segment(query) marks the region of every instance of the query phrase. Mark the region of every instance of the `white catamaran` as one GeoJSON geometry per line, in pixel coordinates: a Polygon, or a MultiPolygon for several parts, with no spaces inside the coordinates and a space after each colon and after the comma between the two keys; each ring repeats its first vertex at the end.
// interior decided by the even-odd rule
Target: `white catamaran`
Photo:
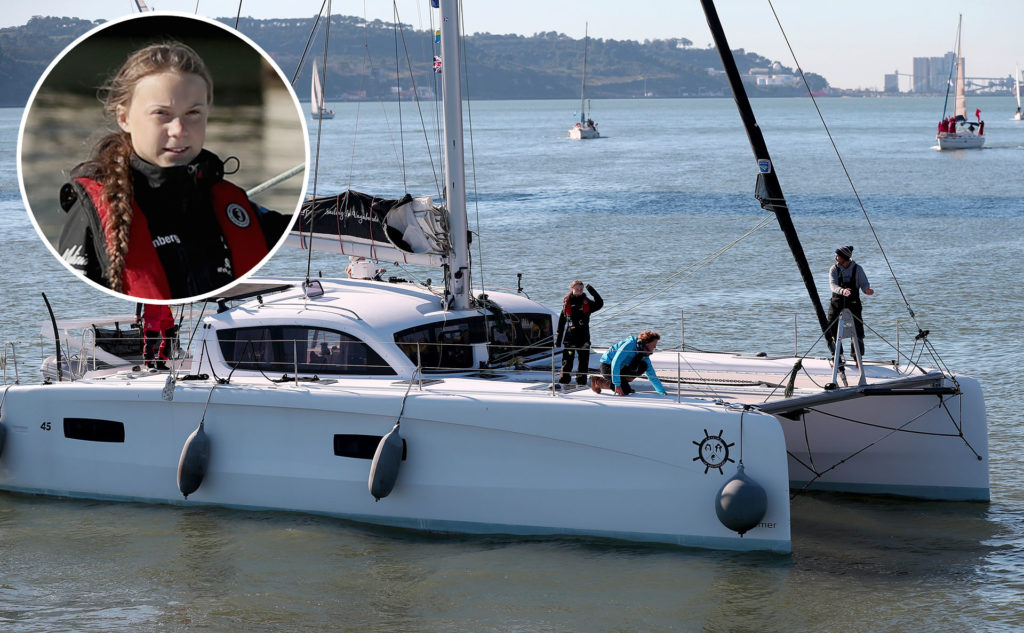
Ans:
{"type": "MultiPolygon", "coordinates": [[[[290,241],[298,247],[337,251],[354,258],[351,279],[256,279],[215,300],[217,313],[199,315],[194,335],[165,371],[115,361],[127,351],[96,353],[107,344],[93,335],[74,339],[53,328],[62,345],[49,365],[57,379],[35,385],[5,384],[0,395],[0,488],[25,493],[180,504],[198,504],[320,513],[371,523],[446,532],[591,536],[734,550],[790,551],[790,487],[956,500],[989,499],[986,407],[977,381],[953,373],[860,360],[857,380],[849,385],[838,353],[832,358],[788,358],[668,351],[650,357],[670,395],[661,397],[642,379],[628,399],[555,384],[553,311],[517,293],[473,291],[469,256],[459,72],[444,72],[445,204],[437,207],[429,197],[388,200],[351,191],[308,201],[290,241]],[[444,286],[435,288],[380,276],[359,258],[442,266],[444,286]]],[[[777,215],[807,285],[823,330],[827,324],[773,167],[711,0],[701,0],[757,159],[757,198],[777,215]]],[[[460,68],[459,13],[456,0],[441,0],[442,54],[445,69],[460,68]]],[[[840,340],[853,330],[843,321],[840,340]]]]}
{"type": "MultiPolygon", "coordinates": [[[[379,524],[452,532],[592,536],[722,549],[790,552],[789,478],[784,434],[777,418],[736,402],[660,395],[642,384],[629,399],[552,387],[553,311],[519,295],[495,292],[473,296],[469,261],[459,72],[444,72],[445,206],[437,210],[428,198],[362,206],[356,194],[333,197],[334,205],[309,204],[292,239],[316,245],[304,226],[321,212],[343,228],[347,221],[366,229],[370,239],[335,237],[344,253],[382,256],[375,248],[409,249],[408,258],[440,259],[445,271],[445,288],[428,288],[403,281],[267,279],[219,299],[220,311],[200,317],[195,337],[168,371],[93,365],[85,348],[77,358],[54,360],[60,379],[49,384],[4,386],[0,417],[7,438],[0,454],[0,489],[66,496],[315,512],[379,524]],[[435,223],[446,237],[427,234],[435,223]]],[[[441,2],[442,56],[445,69],[459,68],[459,13],[455,0],[441,2]]]]}
{"type": "Polygon", "coordinates": [[[985,141],[984,130],[984,123],[980,118],[980,109],[975,112],[976,121],[968,121],[965,93],[965,77],[964,62],[961,51],[962,47],[961,37],[962,15],[958,21],[956,41],[956,53],[951,73],[955,72],[955,104],[953,116],[946,118],[946,109],[948,105],[948,87],[942,118],[939,123],[936,139],[940,150],[963,149],[977,149],[982,147],[985,141]]]}

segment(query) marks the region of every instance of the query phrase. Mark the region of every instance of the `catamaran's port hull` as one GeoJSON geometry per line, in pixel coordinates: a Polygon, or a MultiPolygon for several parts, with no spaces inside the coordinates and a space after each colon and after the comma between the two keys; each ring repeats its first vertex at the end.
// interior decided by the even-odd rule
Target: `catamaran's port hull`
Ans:
{"type": "Polygon", "coordinates": [[[651,393],[625,398],[581,392],[553,397],[544,391],[522,394],[522,385],[499,385],[519,393],[458,393],[458,380],[413,389],[406,400],[400,432],[407,445],[393,492],[378,502],[369,495],[367,481],[376,440],[392,430],[408,386],[389,379],[365,380],[358,387],[282,385],[275,389],[235,384],[212,387],[212,383],[178,383],[171,403],[161,398],[162,377],[102,380],[9,388],[0,417],[8,440],[0,459],[0,489],[60,496],[308,512],[385,525],[446,532],[533,535],[583,535],[716,549],[790,552],[789,483],[783,432],[775,417],[709,404],[680,405],[651,393]],[[760,524],[741,537],[720,523],[715,508],[718,491],[735,472],[742,447],[744,470],[767,492],[767,511],[760,524]],[[202,419],[211,445],[209,467],[200,487],[184,501],[175,476],[183,444],[202,419]],[[727,451],[719,470],[699,458],[700,444],[713,435],[727,451]]]}

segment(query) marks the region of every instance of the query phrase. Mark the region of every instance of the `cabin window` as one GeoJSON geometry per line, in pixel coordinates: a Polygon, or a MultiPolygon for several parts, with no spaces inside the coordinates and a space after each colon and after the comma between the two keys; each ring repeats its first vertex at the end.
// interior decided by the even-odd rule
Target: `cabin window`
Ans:
{"type": "Polygon", "coordinates": [[[65,438],[96,442],[121,443],[125,442],[125,431],[123,422],[100,419],[82,418],[64,418],[63,422],[65,438]]]}
{"type": "Polygon", "coordinates": [[[424,371],[438,371],[474,368],[472,345],[486,343],[486,327],[483,316],[437,322],[400,331],[395,334],[395,341],[413,364],[422,364],[424,371]]]}
{"type": "Polygon", "coordinates": [[[528,357],[543,353],[549,352],[553,345],[553,329],[551,315],[544,313],[503,313],[500,319],[493,316],[488,316],[489,340],[488,351],[490,364],[500,364],[516,357],[528,357]]]}
{"type": "Polygon", "coordinates": [[[264,327],[241,328],[217,331],[222,354],[231,368],[284,373],[296,372],[308,374],[391,375],[397,374],[374,350],[361,340],[339,331],[312,327],[296,326],[268,326],[264,327]]]}
{"type": "MultiPolygon", "coordinates": [[[[334,439],[334,452],[335,456],[372,460],[381,441],[383,436],[347,434],[335,434],[334,439]]],[[[407,446],[405,438],[402,438],[402,461],[407,460],[407,446]]]]}

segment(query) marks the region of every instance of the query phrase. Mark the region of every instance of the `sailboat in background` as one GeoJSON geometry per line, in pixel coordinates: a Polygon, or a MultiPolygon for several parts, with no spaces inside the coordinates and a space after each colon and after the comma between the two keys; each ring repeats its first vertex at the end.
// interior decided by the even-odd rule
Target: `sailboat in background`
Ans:
{"type": "Polygon", "coordinates": [[[972,149],[981,148],[984,144],[984,123],[980,118],[980,109],[975,112],[977,122],[968,122],[965,95],[965,78],[964,63],[961,51],[962,45],[961,34],[962,16],[959,17],[956,41],[956,53],[951,73],[955,68],[956,76],[956,94],[954,115],[946,119],[946,107],[948,103],[948,89],[942,118],[938,124],[937,141],[940,150],[957,149],[972,149]]]}
{"type": "Polygon", "coordinates": [[[1017,103],[1016,111],[1011,120],[1021,121],[1024,116],[1022,113],[1020,90],[1020,79],[1021,73],[1020,73],[1019,65],[1015,67],[1014,87],[1014,91],[1017,103]]]}
{"type": "Polygon", "coordinates": [[[334,111],[326,107],[323,94],[322,84],[316,60],[314,58],[311,86],[311,114],[313,119],[333,119],[335,115],[334,111]]]}
{"type": "Polygon", "coordinates": [[[589,42],[588,27],[588,23],[585,27],[585,47],[584,54],[583,75],[581,93],[581,103],[579,112],[580,120],[569,131],[569,139],[580,140],[599,138],[600,134],[597,129],[597,125],[589,116],[586,106],[586,78],[588,46],[589,42]]]}

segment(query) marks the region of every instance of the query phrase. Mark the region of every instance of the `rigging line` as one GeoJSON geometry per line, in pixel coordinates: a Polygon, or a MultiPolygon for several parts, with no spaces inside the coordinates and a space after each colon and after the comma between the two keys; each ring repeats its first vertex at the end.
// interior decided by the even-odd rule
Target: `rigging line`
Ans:
{"type": "MultiPolygon", "coordinates": [[[[915,368],[923,373],[926,373],[926,369],[922,367],[910,357],[901,352],[881,334],[863,321],[864,320],[853,317],[860,322],[870,332],[876,336],[897,353],[897,355],[906,359],[908,363],[912,364],[915,368]]],[[[949,369],[937,354],[930,354],[934,362],[942,369],[944,373],[948,373],[949,369]]],[[[908,371],[912,370],[908,364],[908,371]]],[[[924,346],[921,350],[923,354],[924,346]]]]}
{"type": "MultiPolygon", "coordinates": [[[[236,15],[235,22],[234,26],[235,30],[238,30],[239,20],[240,20],[240,16],[242,5],[242,0],[239,0],[236,15]]],[[[198,0],[197,1],[197,7],[198,5],[198,0]]]]}
{"type": "Polygon", "coordinates": [[[460,73],[464,80],[466,91],[465,97],[469,127],[471,166],[471,172],[473,180],[473,193],[477,241],[477,248],[479,256],[478,270],[480,271],[480,281],[481,291],[485,290],[482,244],[480,224],[479,203],[479,198],[477,182],[477,174],[475,166],[475,146],[473,134],[472,111],[472,100],[470,96],[470,87],[468,67],[468,57],[466,49],[465,26],[462,3],[459,3],[458,8],[460,13],[459,24],[463,31],[460,35],[462,44],[461,48],[462,56],[461,64],[465,72],[460,73]]]}
{"type": "Polygon", "coordinates": [[[317,30],[318,25],[324,9],[327,3],[327,0],[323,0],[323,3],[317,15],[311,30],[302,54],[297,64],[290,83],[294,86],[303,67],[305,59],[317,30]]]}
{"type": "Polygon", "coordinates": [[[408,45],[405,39],[405,35],[404,30],[399,22],[399,32],[402,38],[402,45],[405,52],[406,65],[409,72],[409,76],[413,91],[413,99],[416,106],[427,150],[432,173],[435,181],[435,187],[440,198],[440,182],[436,165],[431,147],[426,125],[416,83],[414,70],[409,53],[408,45]]]}
{"type": "Polygon", "coordinates": [[[902,425],[897,427],[892,427],[838,415],[831,413],[812,407],[808,407],[806,411],[812,411],[824,416],[863,426],[891,431],[873,442],[876,443],[896,433],[905,433],[911,435],[919,435],[933,437],[944,437],[953,438],[962,436],[962,432],[957,428],[958,433],[944,433],[925,431],[908,430],[905,427],[913,423],[942,406],[942,400],[940,402],[910,419],[902,425]]]}
{"type": "Polygon", "coordinates": [[[902,287],[869,216],[845,163],[808,83],[802,68],[791,45],[773,4],[771,0],[767,0],[771,9],[806,89],[832,145],[842,168],[848,180],[858,204],[884,259],[911,318],[917,323],[916,318],[902,287]]]}
{"type": "Polygon", "coordinates": [[[946,402],[942,400],[942,405],[951,421],[958,430],[960,434],[959,437],[979,461],[983,458],[963,434],[963,398],[959,398],[959,409],[960,415],[959,417],[960,423],[958,424],[951,411],[950,412],[946,402]]]}
{"type": "MultiPolygon", "coordinates": [[[[962,437],[962,433],[958,435],[954,434],[946,434],[917,431],[909,431],[904,428],[932,411],[937,407],[932,408],[909,420],[901,426],[896,428],[881,426],[827,413],[816,409],[810,409],[820,414],[855,423],[882,429],[889,429],[891,432],[884,435],[866,445],[830,466],[820,473],[815,470],[811,470],[816,476],[809,481],[797,492],[804,492],[816,481],[829,472],[835,469],[865,451],[898,432],[939,437],[962,437]]],[[[794,454],[787,450],[788,455],[806,467],[794,454]]]]}
{"type": "Polygon", "coordinates": [[[394,20],[393,29],[395,49],[395,77],[397,98],[398,118],[399,147],[401,156],[400,161],[400,166],[403,184],[403,192],[407,194],[408,189],[404,145],[404,130],[402,114],[401,77],[399,57],[398,35],[400,19],[398,13],[397,0],[393,0],[393,12],[394,20]]]}
{"type": "MultiPolygon", "coordinates": [[[[318,174],[323,122],[323,116],[319,104],[310,104],[318,109],[316,148],[313,170],[313,185],[312,194],[314,200],[317,194],[318,174]]],[[[329,36],[331,17],[331,0],[325,0],[327,8],[323,54],[324,70],[324,76],[321,82],[321,91],[325,91],[326,83],[329,36]]],[[[310,277],[311,263],[313,248],[312,249],[313,215],[311,212],[310,217],[310,226],[311,240],[310,247],[307,251],[307,260],[306,281],[308,282],[310,277]]]]}
{"type": "Polygon", "coordinates": [[[714,251],[695,263],[670,275],[663,280],[637,292],[632,297],[605,309],[605,317],[594,323],[600,325],[621,315],[615,311],[625,304],[650,292],[654,294],[627,308],[622,308],[621,313],[625,314],[652,300],[680,283],[691,276],[698,270],[709,265],[738,243],[760,230],[776,219],[775,214],[769,214],[745,234],[716,251],[714,251]],[[662,290],[655,291],[663,286],[662,290]]]}
{"type": "MultiPolygon", "coordinates": [[[[439,156],[443,156],[442,149],[444,146],[442,127],[439,123],[442,119],[443,115],[441,110],[442,104],[441,98],[442,92],[439,82],[439,73],[432,73],[433,89],[434,96],[433,100],[434,129],[435,134],[436,150],[439,156]]],[[[438,49],[438,36],[440,27],[434,24],[435,12],[428,9],[431,33],[436,34],[431,40],[431,52],[432,58],[439,58],[440,51],[438,49]]],[[[445,166],[442,159],[440,167],[442,173],[440,181],[445,181],[446,177],[444,173],[445,166]]],[[[440,185],[437,194],[438,199],[442,199],[442,193],[440,185]]]]}
{"type": "MultiPolygon", "coordinates": [[[[191,354],[191,348],[196,339],[195,339],[197,331],[202,321],[208,302],[203,302],[199,315],[194,319],[192,319],[193,327],[189,337],[189,341],[185,349],[185,356],[191,354]]],[[[192,305],[195,305],[190,303],[190,318],[191,320],[192,305]]],[[[200,360],[200,369],[201,367],[201,358],[200,360]]]]}
{"type": "MultiPolygon", "coordinates": [[[[361,110],[362,99],[361,98],[356,101],[356,114],[353,129],[353,135],[349,169],[346,189],[350,190],[353,184],[356,155],[358,145],[359,125],[361,110]]],[[[364,30],[363,55],[362,64],[360,72],[360,94],[364,94],[367,72],[367,65],[369,61],[372,72],[372,60],[369,56],[368,31],[369,20],[366,19],[367,13],[365,0],[364,0],[363,7],[364,30]]]]}
{"type": "Polygon", "coordinates": [[[668,276],[665,280],[659,282],[634,294],[632,299],[627,299],[607,309],[605,317],[594,324],[599,325],[619,316],[615,311],[629,301],[650,292],[654,294],[634,305],[621,311],[624,315],[669,290],[694,274],[701,268],[708,266],[738,242],[748,237],[776,219],[773,213],[764,218],[752,229],[746,234],[726,245],[722,248],[707,255],[693,264],[668,276]],[[665,287],[659,291],[654,291],[661,286],[665,287]]]}
{"type": "MultiPolygon", "coordinates": [[[[946,119],[946,109],[948,105],[948,99],[950,88],[952,84],[954,71],[959,63],[959,54],[954,54],[953,64],[951,65],[949,74],[947,78],[946,93],[944,99],[944,105],[942,119],[946,119]]],[[[953,51],[959,51],[960,29],[962,17],[962,13],[958,17],[958,25],[957,34],[954,40],[953,51]]]]}

